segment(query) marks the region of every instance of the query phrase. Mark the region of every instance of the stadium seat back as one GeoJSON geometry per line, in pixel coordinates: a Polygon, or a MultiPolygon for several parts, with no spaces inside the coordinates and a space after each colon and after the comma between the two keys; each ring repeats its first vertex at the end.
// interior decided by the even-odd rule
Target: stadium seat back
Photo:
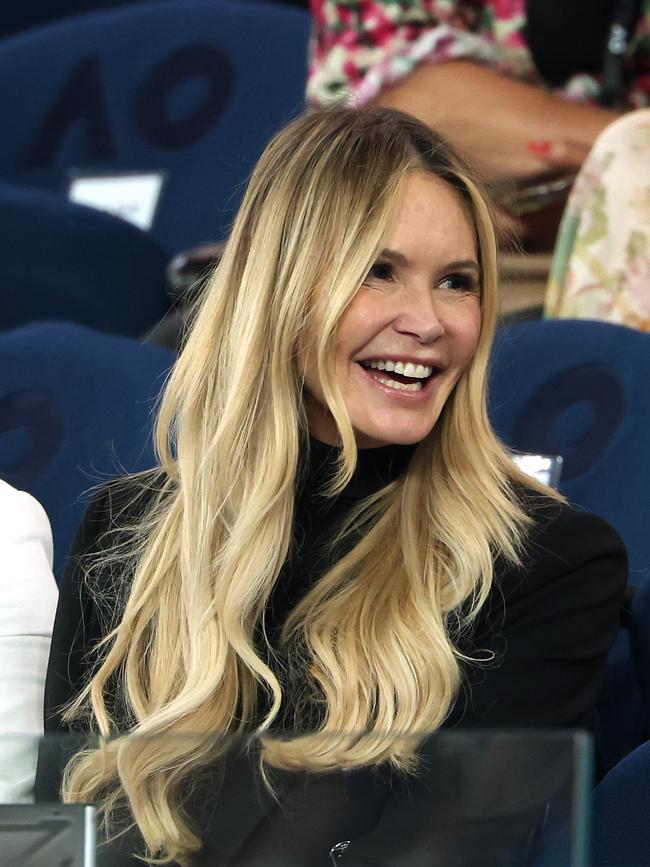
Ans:
{"type": "Polygon", "coordinates": [[[128,222],[98,210],[70,202],[64,197],[48,192],[0,184],[0,288],[4,302],[0,308],[0,332],[38,320],[67,320],[111,333],[139,336],[161,319],[169,307],[166,291],[166,254],[149,235],[128,222]]]}
{"type": "Polygon", "coordinates": [[[135,2],[146,2],[146,0],[30,0],[30,2],[21,4],[16,3],[6,4],[0,24],[0,38],[15,34],[33,27],[49,23],[58,19],[76,15],[96,9],[119,6],[135,2]]]}
{"type": "Polygon", "coordinates": [[[224,237],[242,193],[244,183],[269,136],[302,109],[310,20],[307,11],[279,5],[235,0],[170,0],[130,5],[71,18],[25,32],[0,43],[0,73],[5,85],[0,93],[0,111],[4,119],[0,148],[0,179],[65,192],[73,170],[82,174],[162,172],[166,176],[151,231],[169,253],[224,237]]]}
{"type": "MultiPolygon", "coordinates": [[[[501,330],[495,344],[490,394],[490,415],[496,431],[509,447],[524,452],[561,455],[564,461],[559,488],[572,504],[602,516],[617,529],[628,549],[631,585],[642,586],[650,581],[650,535],[648,525],[650,478],[650,453],[647,446],[650,427],[650,393],[647,370],[650,366],[650,335],[625,327],[592,320],[527,321],[501,330]]],[[[633,668],[629,633],[622,631],[610,656],[607,683],[599,704],[601,752],[605,767],[610,767],[639,743],[648,733],[633,668]]]]}
{"type": "Polygon", "coordinates": [[[647,372],[650,365],[650,335],[617,325],[592,321],[533,321],[502,329],[495,344],[490,393],[490,415],[497,433],[509,447],[526,452],[562,455],[563,461],[560,489],[572,503],[604,517],[619,531],[629,552],[632,583],[640,585],[650,578],[650,535],[648,531],[648,492],[650,488],[650,452],[647,445],[650,426],[650,392],[647,372]]]}
{"type": "Polygon", "coordinates": [[[44,506],[52,524],[56,572],[60,570],[85,507],[83,494],[103,481],[125,473],[147,469],[156,464],[150,440],[155,403],[173,359],[171,352],[126,338],[110,336],[67,323],[43,323],[0,334],[0,477],[14,486],[33,494],[44,506]]]}

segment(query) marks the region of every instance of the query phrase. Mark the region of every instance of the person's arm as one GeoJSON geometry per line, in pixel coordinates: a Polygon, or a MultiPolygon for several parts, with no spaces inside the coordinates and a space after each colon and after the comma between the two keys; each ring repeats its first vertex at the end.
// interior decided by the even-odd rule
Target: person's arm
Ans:
{"type": "Polygon", "coordinates": [[[57,589],[52,570],[52,534],[47,516],[41,505],[27,493],[16,490],[0,480],[0,800],[6,803],[29,800],[35,771],[36,759],[36,739],[43,731],[42,715],[44,682],[57,594],[57,589]]]}
{"type": "Polygon", "coordinates": [[[544,507],[527,561],[521,569],[504,569],[491,596],[491,610],[481,617],[479,629],[472,642],[474,653],[484,649],[495,653],[494,662],[468,667],[466,685],[446,725],[490,727],[593,727],[594,707],[604,681],[608,653],[616,638],[627,578],[627,553],[617,533],[608,523],[593,515],[555,504],[544,507]]]}
{"type": "Polygon", "coordinates": [[[92,674],[93,663],[92,650],[103,636],[95,595],[97,578],[94,574],[95,590],[90,587],[86,572],[90,557],[100,554],[107,544],[107,532],[112,525],[114,489],[108,484],[91,501],[79,526],[68,556],[60,590],[54,625],[45,686],[44,717],[46,739],[41,743],[34,789],[36,801],[58,801],[63,770],[73,753],[87,745],[85,733],[63,719],[65,709],[87,683],[92,674]]]}
{"type": "Polygon", "coordinates": [[[90,674],[88,653],[101,637],[95,604],[86,579],[85,568],[89,557],[98,552],[101,538],[108,528],[110,504],[109,491],[107,487],[91,502],[79,526],[69,553],[60,587],[60,594],[54,624],[45,690],[44,715],[46,733],[65,732],[70,728],[62,719],[63,708],[81,691],[90,674]]]}
{"type": "Polygon", "coordinates": [[[113,589],[114,578],[122,581],[125,576],[113,574],[113,566],[100,561],[113,547],[126,541],[128,529],[140,520],[159,490],[161,474],[157,470],[139,477],[126,477],[114,480],[103,486],[91,501],[78,529],[67,559],[55,618],[45,691],[45,732],[70,730],[62,718],[63,709],[82,689],[91,677],[96,661],[92,652],[114,623],[117,611],[110,610],[112,603],[104,591],[113,589]]]}
{"type": "Polygon", "coordinates": [[[534,85],[515,80],[477,62],[462,59],[421,65],[410,75],[395,85],[384,90],[376,99],[376,104],[405,111],[419,118],[448,139],[490,183],[532,179],[559,168],[577,170],[598,134],[620,114],[598,107],[574,103],[534,85]],[[529,145],[550,142],[548,151],[529,145]]]}

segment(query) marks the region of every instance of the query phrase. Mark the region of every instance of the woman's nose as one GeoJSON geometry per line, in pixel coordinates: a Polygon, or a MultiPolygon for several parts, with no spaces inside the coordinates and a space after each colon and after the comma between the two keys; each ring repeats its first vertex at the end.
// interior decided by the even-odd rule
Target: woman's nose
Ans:
{"type": "Polygon", "coordinates": [[[445,332],[444,324],[438,302],[431,288],[427,286],[426,290],[414,291],[405,296],[403,308],[395,321],[395,329],[401,333],[414,335],[421,343],[431,343],[440,338],[445,332]]]}

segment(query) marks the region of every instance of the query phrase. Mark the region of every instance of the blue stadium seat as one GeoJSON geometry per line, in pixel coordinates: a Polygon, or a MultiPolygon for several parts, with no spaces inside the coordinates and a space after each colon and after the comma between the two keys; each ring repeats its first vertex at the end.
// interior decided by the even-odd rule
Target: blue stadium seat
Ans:
{"type": "Polygon", "coordinates": [[[622,760],[597,786],[594,795],[593,823],[592,867],[647,867],[650,862],[650,740],[622,760]]]}
{"type": "Polygon", "coordinates": [[[43,323],[0,334],[0,478],[34,495],[44,506],[52,523],[56,572],[63,563],[84,508],[82,494],[105,479],[151,467],[155,462],[150,440],[153,407],[174,357],[166,350],[126,338],[109,336],[68,323],[43,323]]]}
{"type": "Polygon", "coordinates": [[[490,416],[497,433],[510,447],[526,452],[562,455],[564,460],[560,488],[571,502],[604,517],[619,531],[629,552],[632,584],[640,585],[650,578],[650,535],[648,531],[648,511],[650,483],[650,452],[647,445],[650,426],[650,392],[647,372],[650,365],[650,336],[626,327],[595,321],[530,321],[502,329],[495,344],[490,395],[490,416]]]}
{"type": "Polygon", "coordinates": [[[146,0],[27,0],[21,3],[7,3],[0,20],[0,37],[5,37],[33,27],[49,23],[60,18],[69,17],[97,9],[124,5],[136,2],[146,2],[146,0]]]}
{"type": "MultiPolygon", "coordinates": [[[[490,396],[490,415],[496,431],[509,447],[526,452],[563,455],[564,461],[560,489],[572,503],[604,517],[620,532],[629,552],[631,584],[640,586],[650,580],[650,535],[648,528],[650,477],[650,453],[647,446],[650,427],[650,392],[647,372],[650,365],[650,335],[617,325],[593,321],[530,321],[502,329],[495,344],[490,396]]],[[[630,660],[629,634],[622,632],[611,656],[609,678],[600,708],[607,765],[611,766],[644,739],[646,732],[630,660]]]]}
{"type": "Polygon", "coordinates": [[[71,321],[111,333],[139,336],[162,318],[169,307],[166,291],[166,255],[151,237],[128,222],[103,212],[70,202],[66,198],[52,193],[0,184],[0,290],[4,299],[0,311],[0,332],[37,320],[59,319],[71,321]]]}
{"type": "MultiPolygon", "coordinates": [[[[69,17],[101,9],[111,8],[141,2],[152,2],[152,0],[27,0],[21,3],[7,3],[0,18],[0,38],[37,26],[49,23],[58,19],[69,17]]],[[[271,3],[287,4],[307,8],[310,0],[266,0],[271,3]]]]}
{"type": "Polygon", "coordinates": [[[243,184],[270,135],[303,108],[310,17],[307,11],[282,5],[236,0],[172,0],[136,4],[75,17],[31,30],[0,43],[0,77],[6,83],[0,92],[0,114],[4,120],[0,148],[0,180],[60,191],[66,187],[71,167],[87,173],[162,171],[167,176],[151,232],[169,253],[225,237],[239,200],[243,184]]]}

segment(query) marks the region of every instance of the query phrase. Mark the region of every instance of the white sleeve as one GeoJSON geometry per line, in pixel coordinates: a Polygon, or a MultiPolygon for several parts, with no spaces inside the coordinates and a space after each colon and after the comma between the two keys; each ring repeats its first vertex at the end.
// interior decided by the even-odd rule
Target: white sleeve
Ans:
{"type": "Polygon", "coordinates": [[[38,736],[43,734],[43,695],[50,644],[58,593],[52,570],[53,554],[52,536],[49,522],[43,507],[29,494],[18,491],[0,479],[0,803],[30,800],[36,765],[38,736]]]}

